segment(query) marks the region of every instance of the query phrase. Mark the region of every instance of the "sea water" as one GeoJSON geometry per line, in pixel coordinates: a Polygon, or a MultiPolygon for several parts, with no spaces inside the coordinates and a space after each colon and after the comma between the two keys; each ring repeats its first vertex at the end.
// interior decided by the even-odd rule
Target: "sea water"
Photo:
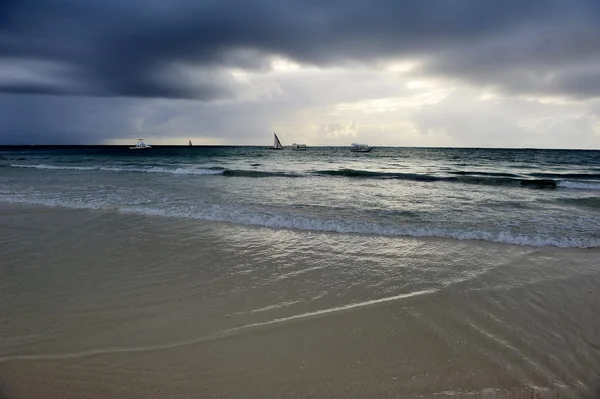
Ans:
{"type": "Polygon", "coordinates": [[[377,148],[369,153],[352,153],[347,147],[312,147],[305,151],[271,151],[264,147],[155,147],[150,150],[132,151],[125,147],[6,147],[0,150],[0,201],[74,208],[110,210],[117,212],[183,218],[286,229],[386,236],[442,237],[464,240],[481,240],[530,246],[585,247],[600,247],[600,151],[523,149],[377,148]]]}

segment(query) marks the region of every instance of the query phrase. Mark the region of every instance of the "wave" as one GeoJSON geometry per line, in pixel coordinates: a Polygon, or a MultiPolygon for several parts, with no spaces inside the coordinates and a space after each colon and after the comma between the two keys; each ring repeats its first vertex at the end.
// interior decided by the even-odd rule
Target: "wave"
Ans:
{"type": "Polygon", "coordinates": [[[411,173],[387,172],[380,172],[363,170],[349,169],[339,169],[337,170],[323,170],[313,172],[316,175],[361,178],[397,179],[401,179],[419,181],[437,181],[444,178],[430,175],[411,173]]]}
{"type": "Polygon", "coordinates": [[[583,198],[560,198],[556,199],[557,202],[569,204],[571,205],[587,207],[591,208],[600,209],[600,197],[587,197],[583,198]]]}
{"type": "Polygon", "coordinates": [[[5,202],[34,204],[55,207],[64,207],[78,209],[88,209],[114,211],[127,214],[190,219],[274,228],[295,229],[299,230],[329,232],[347,234],[359,234],[385,236],[429,237],[448,238],[462,240],[480,240],[499,243],[541,247],[545,246],[562,247],[589,248],[600,247],[600,239],[564,236],[560,237],[520,234],[508,231],[489,231],[482,229],[460,229],[420,226],[385,225],[376,223],[352,220],[320,219],[294,215],[263,213],[237,209],[233,210],[218,206],[212,206],[208,209],[195,210],[165,209],[96,202],[71,201],[60,199],[47,199],[5,195],[0,195],[0,201],[5,202]]]}
{"type": "Polygon", "coordinates": [[[562,188],[574,189],[587,190],[600,190],[600,183],[584,182],[563,181],[559,181],[557,185],[562,188]]]}
{"type": "MultiPolygon", "coordinates": [[[[11,164],[11,167],[56,170],[101,171],[135,173],[160,173],[184,175],[222,175],[228,177],[267,178],[268,177],[300,177],[312,175],[323,176],[357,178],[386,179],[393,179],[426,182],[450,182],[468,184],[499,186],[518,186],[541,189],[554,189],[558,187],[572,189],[600,190],[600,183],[577,181],[546,179],[530,179],[507,173],[503,173],[459,171],[450,172],[454,176],[395,172],[372,171],[352,169],[322,170],[314,171],[309,174],[302,174],[290,172],[250,170],[238,169],[227,169],[220,167],[195,168],[191,167],[164,167],[160,166],[146,167],[122,166],[76,166],[41,164],[11,164]]],[[[572,174],[579,176],[597,176],[592,174],[572,174]]],[[[532,174],[531,176],[542,174],[532,174]]]]}
{"type": "Polygon", "coordinates": [[[271,172],[267,171],[227,169],[220,167],[194,168],[189,168],[180,167],[176,168],[162,167],[157,166],[149,167],[93,166],[71,166],[59,165],[37,164],[12,164],[9,166],[20,168],[26,168],[52,170],[68,170],[91,171],[119,172],[134,173],[160,173],[171,174],[194,175],[222,175],[230,177],[252,177],[256,178],[267,177],[300,177],[300,175],[286,172],[271,172]]]}
{"type": "Polygon", "coordinates": [[[468,175],[487,176],[506,177],[517,178],[522,177],[516,174],[500,172],[493,172],[471,171],[450,171],[452,172],[447,172],[454,175],[468,175]]]}
{"type": "Polygon", "coordinates": [[[522,186],[534,188],[548,188],[553,189],[557,188],[557,184],[554,180],[546,179],[532,180],[522,179],[524,180],[520,180],[521,187],[522,186]]]}
{"type": "Polygon", "coordinates": [[[390,172],[379,172],[362,170],[346,169],[341,169],[337,170],[325,170],[313,172],[318,175],[336,176],[356,178],[370,178],[406,180],[428,182],[442,181],[449,182],[455,182],[467,184],[492,185],[497,186],[513,185],[534,188],[548,188],[553,189],[557,187],[557,183],[553,180],[549,179],[527,179],[515,177],[504,177],[487,175],[475,176],[464,175],[458,176],[440,176],[423,174],[390,172]]]}
{"type": "Polygon", "coordinates": [[[50,170],[79,170],[83,171],[92,170],[97,170],[99,167],[89,166],[64,166],[60,165],[38,164],[11,164],[10,167],[27,168],[43,169],[50,170]]]}
{"type": "Polygon", "coordinates": [[[161,173],[176,174],[199,175],[214,175],[223,174],[224,169],[219,167],[201,168],[178,168],[156,167],[147,167],[143,168],[135,167],[120,167],[98,166],[72,166],[60,165],[38,164],[11,164],[10,167],[39,169],[50,170],[67,170],[90,171],[124,172],[141,173],[161,173]]]}
{"type": "Polygon", "coordinates": [[[535,177],[549,178],[558,179],[583,179],[583,180],[587,179],[589,180],[600,179],[600,174],[596,173],[550,173],[545,172],[541,173],[531,173],[528,175],[535,177]]]}
{"type": "Polygon", "coordinates": [[[129,168],[107,167],[102,167],[97,170],[105,171],[122,172],[151,173],[163,173],[172,174],[195,175],[218,175],[223,173],[223,169],[214,169],[210,168],[206,169],[200,168],[169,168],[161,167],[139,168],[129,168]]]}
{"type": "Polygon", "coordinates": [[[274,172],[253,170],[231,169],[225,169],[222,174],[229,177],[246,177],[253,178],[276,177],[301,177],[301,175],[287,172],[274,172]]]}

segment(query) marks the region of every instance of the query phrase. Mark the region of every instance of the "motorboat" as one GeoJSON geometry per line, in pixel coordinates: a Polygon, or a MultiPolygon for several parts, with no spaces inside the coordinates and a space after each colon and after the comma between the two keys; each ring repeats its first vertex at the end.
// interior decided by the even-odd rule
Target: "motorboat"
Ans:
{"type": "Polygon", "coordinates": [[[364,144],[352,143],[350,147],[351,152],[370,152],[373,148],[366,144],[364,144]]]}
{"type": "Polygon", "coordinates": [[[129,147],[130,150],[137,150],[149,149],[153,148],[149,145],[145,143],[143,138],[139,138],[138,141],[135,146],[129,147]]]}
{"type": "Polygon", "coordinates": [[[298,150],[302,151],[303,150],[307,150],[307,148],[306,144],[301,144],[293,143],[291,148],[293,149],[291,150],[298,150]]]}

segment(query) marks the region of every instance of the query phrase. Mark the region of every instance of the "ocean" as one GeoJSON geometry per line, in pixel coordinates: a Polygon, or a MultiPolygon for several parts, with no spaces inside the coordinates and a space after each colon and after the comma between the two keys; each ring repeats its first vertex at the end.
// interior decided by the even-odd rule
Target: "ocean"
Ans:
{"type": "Polygon", "coordinates": [[[305,151],[270,151],[265,147],[159,147],[139,152],[120,147],[20,147],[0,150],[0,398],[196,398],[281,398],[304,397],[343,398],[437,398],[441,397],[530,398],[597,398],[600,391],[600,151],[504,149],[376,148],[371,153],[353,153],[342,147],[312,147],[305,151]]]}
{"type": "Polygon", "coordinates": [[[107,209],[128,213],[196,219],[279,228],[395,236],[438,237],[481,240],[522,245],[590,248],[600,246],[600,151],[469,149],[379,148],[370,153],[350,153],[348,148],[332,147],[311,148],[306,151],[269,151],[261,147],[225,147],[157,148],[147,151],[132,151],[125,148],[91,148],[76,148],[4,150],[0,152],[0,201],[89,209],[107,209]]]}

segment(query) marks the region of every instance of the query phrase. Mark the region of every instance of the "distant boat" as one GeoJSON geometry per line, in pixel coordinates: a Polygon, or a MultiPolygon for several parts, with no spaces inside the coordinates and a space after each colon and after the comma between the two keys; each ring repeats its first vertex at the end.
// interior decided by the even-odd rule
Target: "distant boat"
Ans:
{"type": "Polygon", "coordinates": [[[350,147],[351,152],[369,152],[374,148],[364,144],[352,143],[350,147]]]}
{"type": "Polygon", "coordinates": [[[131,147],[128,148],[131,150],[136,150],[151,149],[152,147],[144,142],[143,139],[144,138],[139,138],[138,141],[135,146],[131,147]]]}
{"type": "Polygon", "coordinates": [[[191,139],[189,139],[189,146],[193,146],[191,139]]]}
{"type": "Polygon", "coordinates": [[[299,144],[293,143],[292,146],[292,150],[307,150],[307,148],[306,144],[299,144]]]}
{"type": "Polygon", "coordinates": [[[274,132],[274,145],[268,148],[268,149],[273,150],[283,150],[283,147],[277,135],[274,132]]]}

